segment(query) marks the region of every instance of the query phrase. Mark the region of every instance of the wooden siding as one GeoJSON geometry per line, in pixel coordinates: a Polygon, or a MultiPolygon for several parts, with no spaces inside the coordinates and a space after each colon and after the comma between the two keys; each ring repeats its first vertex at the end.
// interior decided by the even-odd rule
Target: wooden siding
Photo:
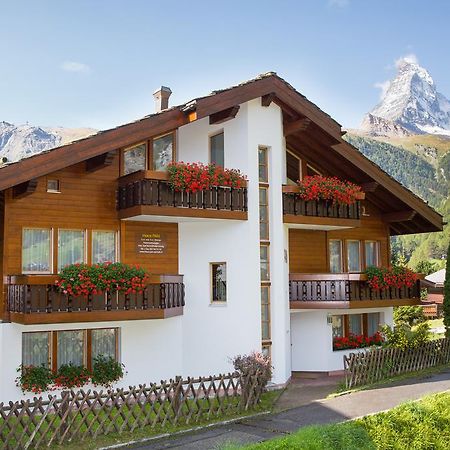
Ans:
{"type": "MultiPolygon", "coordinates": [[[[120,232],[120,261],[127,263],[137,263],[142,265],[153,273],[178,273],[178,224],[141,222],[140,225],[132,222],[121,222],[118,218],[116,208],[116,199],[117,179],[119,175],[119,159],[116,155],[111,165],[90,173],[85,171],[85,163],[77,164],[38,179],[36,192],[21,198],[13,198],[12,188],[5,191],[5,212],[3,236],[8,238],[4,240],[3,265],[3,276],[21,273],[22,228],[29,227],[54,228],[54,260],[53,267],[55,272],[57,266],[56,255],[57,229],[114,230],[120,232]],[[135,233],[148,231],[164,233],[167,237],[167,254],[138,256],[135,252],[135,233]],[[47,178],[59,180],[61,193],[47,193],[47,178]]],[[[87,246],[87,257],[90,262],[91,247],[90,233],[88,233],[87,246]]],[[[0,311],[4,311],[3,294],[0,298],[0,311]]],[[[0,229],[2,219],[0,214],[0,229]]]]}
{"type": "Polygon", "coordinates": [[[328,250],[328,241],[331,239],[339,239],[344,242],[343,257],[345,266],[345,241],[350,239],[361,240],[374,240],[380,242],[380,264],[384,266],[389,265],[389,237],[389,230],[387,224],[382,221],[380,213],[375,207],[368,202],[364,201],[365,214],[361,218],[361,227],[329,231],[319,231],[299,229],[289,229],[289,245],[290,273],[325,273],[329,272],[328,250]]]}

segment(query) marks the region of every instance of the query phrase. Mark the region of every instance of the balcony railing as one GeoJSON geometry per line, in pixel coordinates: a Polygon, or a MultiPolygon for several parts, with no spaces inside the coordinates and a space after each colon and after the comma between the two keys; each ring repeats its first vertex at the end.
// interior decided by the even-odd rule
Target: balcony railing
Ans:
{"type": "Polygon", "coordinates": [[[108,292],[95,295],[91,294],[83,296],[71,296],[60,292],[54,283],[56,276],[6,276],[7,308],[13,322],[31,323],[85,322],[107,320],[127,320],[157,318],[163,318],[182,314],[182,310],[185,303],[185,295],[182,275],[162,275],[160,276],[152,276],[150,282],[142,293],[136,293],[126,294],[122,292],[114,293],[108,292]]]}
{"type": "Polygon", "coordinates": [[[319,200],[315,200],[307,201],[299,197],[298,193],[294,192],[297,190],[295,186],[283,186],[283,211],[284,215],[302,216],[343,219],[350,219],[359,220],[361,215],[361,205],[359,200],[350,205],[341,205],[335,204],[331,201],[319,200]]]}
{"type": "Polygon", "coordinates": [[[291,303],[291,307],[297,308],[308,307],[325,307],[329,308],[340,307],[362,307],[370,306],[374,304],[389,306],[393,305],[420,304],[420,281],[419,279],[413,287],[393,288],[375,290],[370,287],[367,281],[367,276],[363,274],[290,274],[289,287],[289,298],[291,303]]]}
{"type": "MultiPolygon", "coordinates": [[[[247,213],[247,188],[216,187],[194,193],[175,191],[171,188],[165,174],[147,171],[141,171],[119,179],[119,185],[117,193],[117,208],[119,211],[138,206],[157,207],[162,211],[167,208],[175,208],[187,210],[233,212],[247,213]]],[[[179,211],[182,216],[183,212],[179,211]]]]}

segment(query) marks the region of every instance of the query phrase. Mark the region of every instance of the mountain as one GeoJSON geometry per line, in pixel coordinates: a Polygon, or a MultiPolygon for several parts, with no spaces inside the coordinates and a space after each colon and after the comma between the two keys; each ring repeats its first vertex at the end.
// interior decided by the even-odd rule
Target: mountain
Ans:
{"type": "Polygon", "coordinates": [[[413,134],[431,134],[450,135],[450,101],[442,94],[438,92],[433,79],[427,70],[419,65],[416,59],[412,57],[404,57],[397,62],[397,74],[392,80],[388,82],[383,96],[379,104],[374,107],[364,118],[361,126],[361,130],[372,136],[407,136],[413,134]]]}
{"type": "Polygon", "coordinates": [[[27,157],[87,136],[95,133],[95,130],[88,128],[78,128],[74,129],[58,127],[51,128],[47,128],[28,125],[16,125],[3,121],[0,124],[0,158],[6,158],[5,163],[14,162],[27,157]]]}

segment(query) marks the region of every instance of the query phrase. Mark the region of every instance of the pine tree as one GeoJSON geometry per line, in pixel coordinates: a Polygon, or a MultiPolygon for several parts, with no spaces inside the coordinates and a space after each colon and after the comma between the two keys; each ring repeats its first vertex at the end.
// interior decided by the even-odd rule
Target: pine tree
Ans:
{"type": "Polygon", "coordinates": [[[447,255],[446,269],[444,287],[444,300],[443,304],[444,324],[446,328],[446,336],[450,338],[450,245],[449,247],[447,255]]]}

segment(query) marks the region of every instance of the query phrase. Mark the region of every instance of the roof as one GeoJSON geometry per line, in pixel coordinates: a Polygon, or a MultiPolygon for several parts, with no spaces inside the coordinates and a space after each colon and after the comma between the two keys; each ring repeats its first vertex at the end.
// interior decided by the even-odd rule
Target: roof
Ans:
{"type": "Polygon", "coordinates": [[[443,285],[445,281],[446,275],[446,269],[444,268],[425,277],[425,281],[426,280],[436,285],[443,285]]]}
{"type": "Polygon", "coordinates": [[[408,208],[418,213],[416,226],[397,225],[392,234],[402,234],[418,232],[442,230],[442,217],[426,203],[390,176],[342,138],[343,132],[340,124],[333,119],[274,72],[268,72],[249,80],[225,89],[214,91],[210,94],[144,117],[139,120],[110,129],[13,163],[0,167],[0,191],[103,154],[119,149],[187,124],[193,120],[201,119],[260,97],[266,97],[278,104],[287,118],[302,117],[308,119],[319,137],[325,140],[326,144],[324,158],[335,159],[335,167],[342,170],[343,160],[346,166],[351,167],[351,173],[347,176],[366,182],[373,182],[382,187],[377,192],[369,194],[371,201],[382,205],[390,212],[408,208]],[[193,111],[196,115],[192,118],[193,111]]]}

